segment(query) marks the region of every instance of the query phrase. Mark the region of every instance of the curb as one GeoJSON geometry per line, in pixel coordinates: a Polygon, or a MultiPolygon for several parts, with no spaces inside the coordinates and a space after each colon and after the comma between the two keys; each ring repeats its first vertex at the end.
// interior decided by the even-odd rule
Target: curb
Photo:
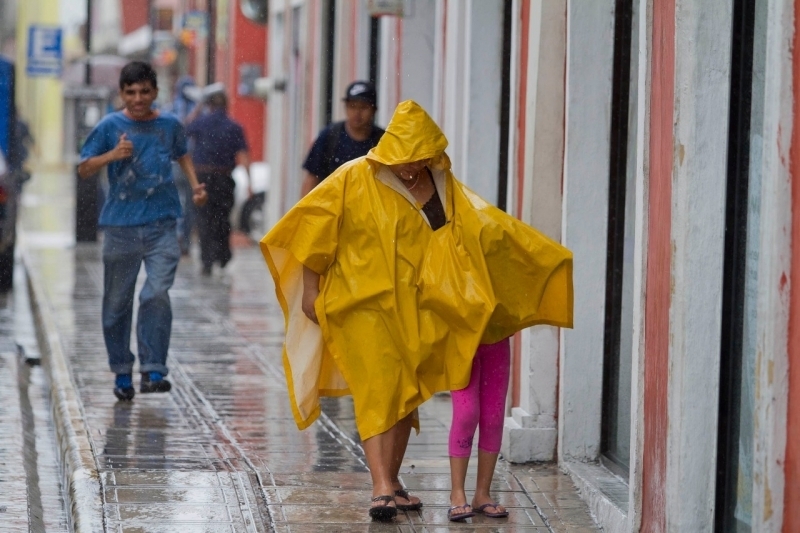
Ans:
{"type": "Polygon", "coordinates": [[[51,411],[54,423],[64,487],[71,531],[82,533],[104,532],[100,481],[87,431],[84,422],[83,411],[62,346],[60,336],[45,291],[30,265],[26,251],[21,251],[22,262],[25,269],[37,339],[41,348],[43,366],[50,380],[51,411]]]}

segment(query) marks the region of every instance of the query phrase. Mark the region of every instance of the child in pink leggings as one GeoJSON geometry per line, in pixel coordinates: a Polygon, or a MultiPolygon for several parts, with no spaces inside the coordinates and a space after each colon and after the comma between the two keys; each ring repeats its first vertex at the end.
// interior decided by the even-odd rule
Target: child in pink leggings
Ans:
{"type": "Polygon", "coordinates": [[[451,470],[451,507],[448,512],[448,518],[452,521],[461,521],[479,512],[489,517],[500,518],[508,516],[508,511],[492,499],[489,492],[494,470],[501,445],[505,411],[505,404],[510,372],[510,355],[509,338],[494,344],[480,345],[474,357],[470,381],[465,389],[451,392],[453,411],[449,440],[449,451],[451,470]],[[471,505],[467,504],[464,486],[475,431],[480,426],[478,449],[478,470],[476,488],[471,505]]]}

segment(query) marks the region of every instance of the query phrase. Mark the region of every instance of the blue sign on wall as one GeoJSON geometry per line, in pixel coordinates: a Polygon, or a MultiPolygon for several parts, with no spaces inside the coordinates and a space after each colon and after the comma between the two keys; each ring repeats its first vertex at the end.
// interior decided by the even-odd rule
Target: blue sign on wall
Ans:
{"type": "Polygon", "coordinates": [[[60,27],[30,25],[28,35],[27,62],[26,72],[30,76],[51,76],[56,77],[61,75],[63,50],[62,43],[62,31],[60,27]]]}

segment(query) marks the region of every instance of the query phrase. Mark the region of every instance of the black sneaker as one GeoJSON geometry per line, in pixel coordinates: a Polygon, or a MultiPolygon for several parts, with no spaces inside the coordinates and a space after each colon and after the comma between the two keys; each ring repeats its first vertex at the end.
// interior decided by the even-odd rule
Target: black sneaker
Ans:
{"type": "Polygon", "coordinates": [[[166,378],[155,379],[151,379],[151,373],[145,372],[141,374],[140,393],[161,393],[171,391],[171,384],[166,378]]]}
{"type": "Polygon", "coordinates": [[[113,392],[116,397],[121,401],[131,401],[134,397],[135,393],[135,389],[132,387],[115,387],[113,392]]]}

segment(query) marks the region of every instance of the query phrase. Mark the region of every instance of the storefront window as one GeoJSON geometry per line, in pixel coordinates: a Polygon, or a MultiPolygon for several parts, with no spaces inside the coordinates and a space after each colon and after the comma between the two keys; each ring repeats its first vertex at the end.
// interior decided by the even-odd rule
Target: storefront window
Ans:
{"type": "Polygon", "coordinates": [[[637,92],[631,86],[637,78],[631,70],[631,52],[634,48],[632,27],[635,3],[631,0],[617,0],[615,12],[614,60],[611,119],[611,146],[609,178],[608,242],[606,281],[606,309],[604,339],[603,411],[601,430],[601,452],[605,465],[627,478],[630,463],[631,391],[633,344],[633,282],[635,188],[635,150],[631,149],[636,139],[635,113],[630,110],[635,100],[630,97],[637,92]]]}
{"type": "Polygon", "coordinates": [[[761,169],[761,135],[763,120],[766,2],[735,0],[733,4],[733,25],[726,207],[725,256],[723,286],[717,480],[715,532],[748,533],[752,531],[752,516],[755,384],[758,268],[760,241],[761,169]]]}

